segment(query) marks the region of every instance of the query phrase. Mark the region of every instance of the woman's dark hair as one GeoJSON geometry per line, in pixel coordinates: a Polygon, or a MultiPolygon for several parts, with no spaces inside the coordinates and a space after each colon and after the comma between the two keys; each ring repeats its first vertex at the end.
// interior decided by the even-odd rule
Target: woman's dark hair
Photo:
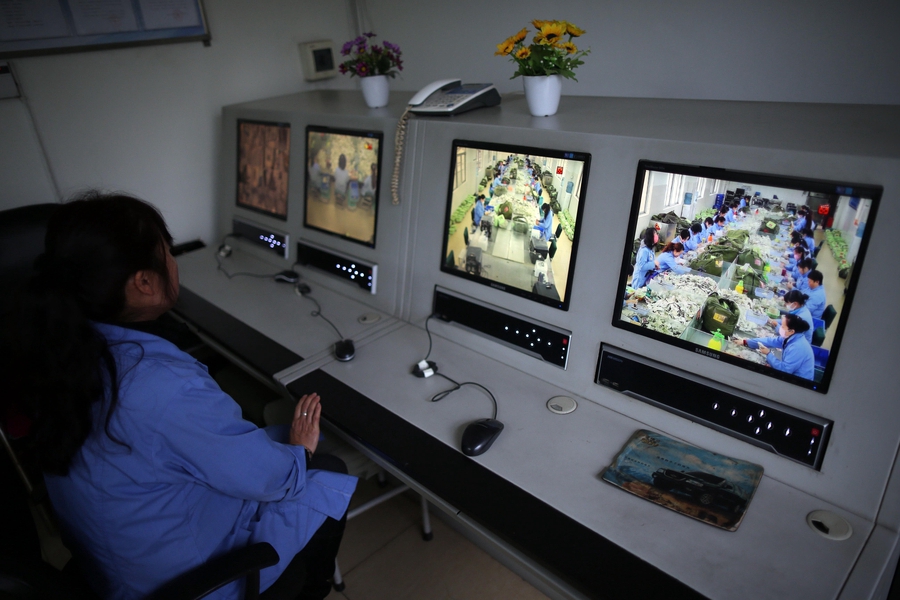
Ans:
{"type": "Polygon", "coordinates": [[[115,359],[105,338],[98,333],[92,322],[112,323],[130,320],[126,312],[126,283],[137,271],[146,270],[159,274],[170,299],[176,292],[169,281],[166,255],[172,239],[159,212],[149,204],[126,195],[105,195],[92,190],[57,208],[48,222],[44,252],[35,262],[36,273],[18,296],[5,324],[7,385],[33,423],[33,455],[42,471],[65,475],[73,458],[92,430],[94,403],[105,401],[105,431],[110,438],[121,444],[109,431],[110,420],[117,404],[119,379],[115,359]]]}
{"type": "Polygon", "coordinates": [[[344,154],[340,154],[338,162],[339,168],[344,169],[346,168],[347,162],[346,156],[344,154]]]}
{"type": "Polygon", "coordinates": [[[663,253],[668,252],[683,252],[684,248],[683,244],[679,242],[669,242],[662,250],[663,253]]]}
{"type": "Polygon", "coordinates": [[[800,268],[813,269],[813,260],[808,257],[798,261],[797,265],[798,269],[800,268]]]}
{"type": "Polygon", "coordinates": [[[811,270],[807,276],[809,280],[817,282],[818,284],[822,284],[824,279],[823,275],[820,271],[816,270],[811,270]]]}
{"type": "Polygon", "coordinates": [[[691,226],[690,231],[695,234],[697,234],[701,232],[702,231],[702,227],[700,223],[693,223],[691,226]]]}
{"type": "Polygon", "coordinates": [[[691,236],[690,231],[689,229],[683,229],[679,234],[678,238],[679,237],[684,240],[689,240],[691,236]]]}
{"type": "Polygon", "coordinates": [[[784,303],[799,303],[802,307],[806,302],[809,296],[796,289],[792,289],[785,294],[784,299],[784,303]]]}
{"type": "Polygon", "coordinates": [[[796,333],[803,333],[809,329],[809,324],[799,316],[795,314],[785,314],[784,317],[786,321],[786,326],[796,333]]]}
{"type": "Polygon", "coordinates": [[[550,211],[551,209],[550,205],[546,203],[541,205],[541,209],[543,213],[544,217],[546,217],[550,211]]]}
{"type": "Polygon", "coordinates": [[[648,248],[653,249],[655,243],[655,237],[657,233],[654,227],[647,227],[643,232],[641,236],[642,241],[644,246],[648,248]]]}
{"type": "Polygon", "coordinates": [[[726,220],[724,216],[720,214],[715,219],[715,223],[724,223],[726,220]]]}
{"type": "Polygon", "coordinates": [[[714,224],[714,221],[712,217],[707,217],[704,221],[705,224],[712,225],[714,224]]]}
{"type": "Polygon", "coordinates": [[[803,242],[803,238],[800,232],[795,230],[791,234],[791,243],[794,244],[802,243],[803,242]]]}

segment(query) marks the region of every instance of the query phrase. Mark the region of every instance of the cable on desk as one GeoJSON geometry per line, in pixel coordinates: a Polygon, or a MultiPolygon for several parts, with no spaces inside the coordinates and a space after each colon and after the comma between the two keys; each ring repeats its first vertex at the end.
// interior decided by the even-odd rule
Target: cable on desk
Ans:
{"type": "Polygon", "coordinates": [[[435,317],[435,315],[431,313],[426,319],[425,323],[425,327],[428,337],[429,344],[427,353],[423,360],[427,361],[430,356],[432,349],[433,344],[432,343],[432,336],[428,326],[431,319],[435,317]]]}
{"type": "Polygon", "coordinates": [[[489,396],[493,404],[493,419],[496,420],[498,412],[498,405],[494,396],[488,388],[483,385],[476,382],[465,382],[459,383],[440,372],[434,373],[444,378],[456,387],[440,392],[431,398],[431,402],[437,402],[447,397],[448,395],[466,385],[476,386],[486,392],[489,396]]]}
{"type": "Polygon", "coordinates": [[[313,311],[309,314],[312,316],[321,318],[329,324],[335,331],[342,341],[344,337],[335,325],[327,318],[323,315],[321,311],[321,307],[317,300],[307,293],[300,292],[299,288],[295,288],[296,293],[314,302],[316,306],[316,310],[313,311]]]}

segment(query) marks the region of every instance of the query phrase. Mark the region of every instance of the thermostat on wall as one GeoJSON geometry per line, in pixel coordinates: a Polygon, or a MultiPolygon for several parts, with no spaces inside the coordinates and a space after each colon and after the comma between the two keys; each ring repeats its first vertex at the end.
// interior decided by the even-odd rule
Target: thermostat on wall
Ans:
{"type": "Polygon", "coordinates": [[[331,40],[320,40],[300,44],[299,47],[302,67],[305,79],[311,81],[331,78],[337,76],[337,71],[334,59],[333,49],[331,40]]]}

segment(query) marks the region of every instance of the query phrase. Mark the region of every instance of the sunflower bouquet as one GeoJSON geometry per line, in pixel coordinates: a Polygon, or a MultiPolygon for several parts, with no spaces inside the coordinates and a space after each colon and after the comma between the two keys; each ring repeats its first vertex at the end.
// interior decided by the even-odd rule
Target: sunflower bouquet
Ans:
{"type": "Polygon", "coordinates": [[[586,33],[573,24],[563,21],[532,20],[532,24],[537,31],[530,45],[525,45],[524,41],[528,34],[528,29],[524,28],[516,34],[497,45],[495,55],[509,56],[519,67],[512,77],[558,75],[575,80],[574,69],[585,63],[580,59],[589,54],[590,50],[579,50],[572,40],[586,33]]]}

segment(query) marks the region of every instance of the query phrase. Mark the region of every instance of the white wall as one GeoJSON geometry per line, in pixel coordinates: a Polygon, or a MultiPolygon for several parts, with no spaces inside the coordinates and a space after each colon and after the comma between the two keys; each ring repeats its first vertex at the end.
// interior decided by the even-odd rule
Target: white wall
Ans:
{"type": "MultiPolygon", "coordinates": [[[[495,45],[539,17],[571,20],[588,32],[578,42],[593,51],[577,74],[579,83],[566,82],[563,94],[804,102],[900,103],[900,38],[894,33],[900,18],[900,3],[787,0],[732,3],[709,0],[690,2],[573,0],[558,6],[521,0],[511,13],[474,0],[445,3],[367,0],[374,30],[404,49],[405,70],[393,89],[414,90],[437,77],[458,76],[467,81],[492,81],[505,93],[521,90],[519,80],[508,80],[514,69],[507,59],[493,55],[495,45]]],[[[320,4],[307,0],[269,0],[263,3],[206,0],[213,45],[179,44],[10,60],[30,103],[50,167],[63,197],[89,186],[126,190],[156,203],[165,213],[177,241],[212,237],[215,196],[233,191],[217,189],[215,172],[222,105],[311,89],[356,87],[355,80],[341,78],[310,84],[303,82],[297,48],[299,42],[330,37],[338,47],[351,36],[345,3],[320,4]]],[[[1,208],[55,199],[22,100],[1,100],[0,109],[1,208]]]]}

